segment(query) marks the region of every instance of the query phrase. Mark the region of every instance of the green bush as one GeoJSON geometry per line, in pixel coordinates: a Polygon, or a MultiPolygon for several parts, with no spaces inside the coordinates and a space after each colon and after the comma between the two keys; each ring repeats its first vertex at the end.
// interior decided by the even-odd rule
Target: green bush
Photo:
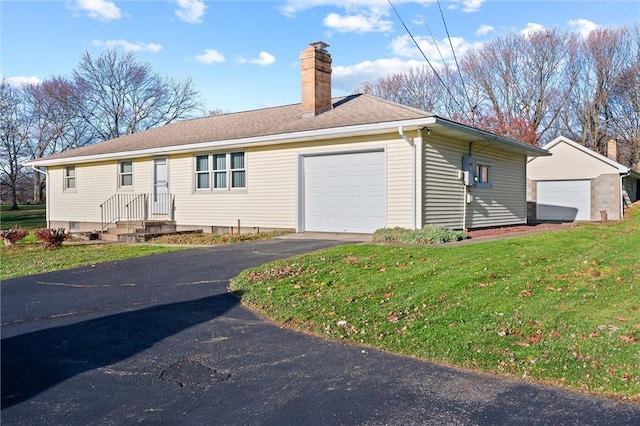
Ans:
{"type": "Polygon", "coordinates": [[[373,236],[373,241],[378,242],[389,242],[415,244],[429,244],[442,243],[462,240],[467,238],[467,234],[463,231],[457,231],[444,227],[430,224],[425,226],[421,229],[415,230],[410,230],[398,227],[390,228],[383,228],[376,231],[373,236]]]}
{"type": "Polygon", "coordinates": [[[51,250],[60,247],[64,241],[70,237],[69,233],[65,232],[65,228],[56,228],[58,229],[50,228],[41,228],[35,230],[34,234],[38,240],[42,243],[46,250],[51,250]]]}

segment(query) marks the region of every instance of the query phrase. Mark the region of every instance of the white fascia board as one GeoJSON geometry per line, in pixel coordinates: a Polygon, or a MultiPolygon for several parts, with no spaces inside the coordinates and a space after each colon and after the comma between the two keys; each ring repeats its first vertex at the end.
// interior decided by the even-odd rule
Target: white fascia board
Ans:
{"type": "Polygon", "coordinates": [[[629,173],[631,169],[619,163],[588,148],[578,143],[563,136],[560,136],[552,141],[546,145],[541,148],[543,149],[548,150],[556,145],[561,142],[567,143],[569,145],[599,160],[604,162],[609,165],[617,169],[619,173],[623,173],[624,174],[629,173]]]}
{"type": "Polygon", "coordinates": [[[331,128],[247,138],[195,143],[183,145],[161,147],[148,149],[135,150],[85,156],[69,157],[47,160],[30,160],[23,165],[36,167],[104,161],[125,158],[134,158],[205,151],[213,149],[226,148],[244,148],[248,147],[329,139],[339,137],[349,137],[397,132],[399,125],[406,130],[416,130],[424,126],[434,124],[436,118],[426,117],[421,119],[407,120],[331,128]]]}

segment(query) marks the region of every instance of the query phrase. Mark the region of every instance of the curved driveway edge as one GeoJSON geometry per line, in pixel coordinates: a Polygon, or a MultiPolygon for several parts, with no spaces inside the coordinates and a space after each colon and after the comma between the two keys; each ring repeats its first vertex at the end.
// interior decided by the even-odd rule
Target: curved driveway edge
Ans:
{"type": "Polygon", "coordinates": [[[309,336],[284,329],[242,307],[227,290],[228,281],[244,269],[277,259],[340,244],[335,241],[277,239],[182,251],[3,281],[1,285],[2,357],[2,409],[0,416],[3,425],[127,425],[131,424],[178,425],[523,425],[535,424],[594,425],[640,425],[640,406],[456,369],[309,336]]]}

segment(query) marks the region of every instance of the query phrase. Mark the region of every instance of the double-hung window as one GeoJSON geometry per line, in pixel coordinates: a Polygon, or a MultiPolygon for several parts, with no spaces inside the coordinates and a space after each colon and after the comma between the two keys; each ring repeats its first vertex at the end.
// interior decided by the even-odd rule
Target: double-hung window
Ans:
{"type": "Polygon", "coordinates": [[[476,175],[476,186],[491,186],[491,166],[482,164],[477,164],[476,175]]]}
{"type": "Polygon", "coordinates": [[[64,170],[64,190],[73,191],[76,189],[76,173],[75,166],[66,166],[64,170]]]}
{"type": "Polygon", "coordinates": [[[196,190],[225,190],[246,188],[245,152],[231,152],[229,153],[218,153],[203,155],[199,155],[195,157],[195,184],[196,190]]]}
{"type": "Polygon", "coordinates": [[[132,161],[123,161],[119,163],[118,170],[118,176],[119,174],[118,180],[120,188],[131,189],[133,186],[133,168],[132,161]]]}

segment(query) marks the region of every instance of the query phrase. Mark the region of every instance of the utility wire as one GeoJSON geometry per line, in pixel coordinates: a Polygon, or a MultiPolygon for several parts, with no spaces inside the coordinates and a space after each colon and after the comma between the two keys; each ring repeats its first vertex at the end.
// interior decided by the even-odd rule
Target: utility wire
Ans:
{"type": "Polygon", "coordinates": [[[472,110],[476,107],[471,104],[471,100],[468,93],[466,86],[457,58],[451,39],[448,29],[446,21],[441,7],[440,0],[437,0],[437,2],[442,20],[447,36],[454,59],[459,76],[462,84],[464,95],[471,110],[472,110]]]}
{"type": "Polygon", "coordinates": [[[400,21],[415,45],[437,78],[443,86],[449,95],[452,99],[458,106],[467,119],[470,120],[470,118],[467,113],[465,109],[457,100],[440,76],[419,45],[401,17],[395,7],[391,2],[391,0],[387,0],[389,4],[400,21]]]}

